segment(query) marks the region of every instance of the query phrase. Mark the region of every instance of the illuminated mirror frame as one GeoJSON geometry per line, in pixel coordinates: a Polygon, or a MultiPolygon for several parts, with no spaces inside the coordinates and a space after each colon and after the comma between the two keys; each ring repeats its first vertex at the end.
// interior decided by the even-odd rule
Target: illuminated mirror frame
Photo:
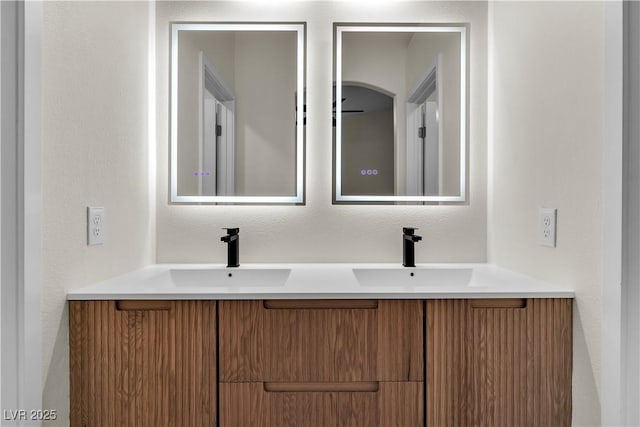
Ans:
{"type": "Polygon", "coordinates": [[[304,115],[297,112],[304,112],[305,56],[306,23],[299,23],[171,23],[171,35],[170,122],[170,199],[171,203],[205,203],[254,204],[304,204],[304,119],[304,115]],[[178,195],[178,187],[177,170],[178,166],[177,155],[178,134],[177,130],[178,112],[177,100],[178,84],[178,31],[290,31],[296,33],[296,47],[297,51],[296,70],[296,115],[300,120],[296,119],[296,194],[292,196],[184,196],[178,195]]]}
{"type": "Polygon", "coordinates": [[[335,188],[334,202],[345,202],[349,203],[368,202],[380,203],[391,202],[466,202],[466,183],[467,175],[466,171],[467,111],[467,26],[462,24],[341,24],[335,23],[334,28],[335,52],[335,100],[342,99],[342,41],[343,33],[354,32],[403,32],[440,33],[447,32],[460,34],[460,106],[460,194],[453,196],[400,196],[342,195],[342,145],[341,141],[342,123],[342,110],[340,102],[336,102],[335,116],[336,120],[335,143],[335,172],[334,176],[335,188]]]}

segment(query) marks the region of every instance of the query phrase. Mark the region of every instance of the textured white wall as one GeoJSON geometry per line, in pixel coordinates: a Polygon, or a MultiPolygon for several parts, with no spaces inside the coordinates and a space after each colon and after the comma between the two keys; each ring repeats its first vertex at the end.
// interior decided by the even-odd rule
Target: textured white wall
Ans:
{"type": "Polygon", "coordinates": [[[487,4],[480,2],[403,2],[391,4],[350,2],[158,2],[156,6],[157,30],[157,132],[158,136],[157,191],[157,262],[225,262],[226,250],[219,238],[223,226],[239,226],[241,230],[240,262],[347,262],[352,261],[401,262],[401,226],[411,225],[419,227],[424,239],[417,248],[417,261],[486,261],[486,156],[487,4]],[[196,206],[170,205],[168,201],[168,107],[169,21],[307,21],[307,73],[306,206],[196,206]],[[468,204],[455,206],[332,206],[332,133],[331,120],[332,88],[333,22],[471,22],[470,65],[470,187],[468,204]]]}
{"type": "Polygon", "coordinates": [[[67,290],[130,271],[151,263],[154,255],[153,238],[147,226],[150,212],[147,150],[148,44],[148,5],[144,2],[44,2],[42,37],[42,202],[43,272],[42,305],[44,408],[57,409],[59,416],[54,425],[65,425],[68,421],[68,315],[65,302],[67,290]],[[86,206],[105,206],[106,235],[104,246],[86,246],[86,206]]]}
{"type": "Polygon", "coordinates": [[[490,209],[489,261],[514,270],[555,283],[573,286],[576,291],[574,326],[573,421],[575,425],[600,425],[599,385],[601,374],[600,338],[602,313],[602,210],[603,94],[604,8],[600,2],[496,2],[490,8],[490,57],[492,56],[493,78],[490,84],[494,108],[491,120],[494,138],[490,138],[493,166],[490,170],[492,186],[490,209]],[[537,239],[537,219],[539,206],[557,207],[557,249],[539,247],[537,239]]]}

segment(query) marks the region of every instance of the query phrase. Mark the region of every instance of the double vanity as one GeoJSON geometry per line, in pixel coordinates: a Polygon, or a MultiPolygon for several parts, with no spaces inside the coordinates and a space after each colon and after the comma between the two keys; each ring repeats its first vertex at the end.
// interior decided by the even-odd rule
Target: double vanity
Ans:
{"type": "Polygon", "coordinates": [[[230,269],[223,265],[159,264],[68,293],[70,308],[71,426],[120,425],[320,426],[571,425],[572,322],[572,290],[547,284],[488,264],[423,264],[413,268],[392,264],[246,264],[230,269]]]}
{"type": "MultiPolygon", "coordinates": [[[[165,264],[149,266],[125,275],[69,292],[71,397],[71,426],[361,426],[569,426],[572,412],[572,289],[547,284],[489,264],[415,264],[414,244],[422,239],[407,227],[403,232],[404,264],[242,264],[238,257],[238,229],[230,228],[222,240],[228,244],[228,265],[165,264]]],[[[221,204],[287,204],[294,210],[305,204],[305,143],[333,146],[332,204],[394,205],[399,209],[425,209],[425,216],[447,203],[469,206],[469,131],[470,51],[468,23],[333,23],[333,78],[307,80],[306,22],[171,22],[170,27],[170,173],[169,204],[210,204],[213,212],[221,204]],[[334,139],[307,138],[307,121],[334,139]]],[[[232,217],[228,210],[211,221],[232,217]]]]}

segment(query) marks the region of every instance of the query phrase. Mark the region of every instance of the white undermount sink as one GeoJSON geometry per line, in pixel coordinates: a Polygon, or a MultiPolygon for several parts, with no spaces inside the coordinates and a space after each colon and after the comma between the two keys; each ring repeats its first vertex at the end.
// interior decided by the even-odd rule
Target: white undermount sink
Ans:
{"type": "Polygon", "coordinates": [[[407,287],[464,287],[470,284],[472,272],[472,268],[444,268],[412,267],[404,268],[354,268],[353,272],[358,281],[361,286],[407,287]]]}
{"type": "Polygon", "coordinates": [[[219,268],[214,268],[210,269],[172,269],[168,271],[172,282],[177,287],[191,288],[208,287],[254,287],[277,286],[283,286],[287,280],[291,271],[290,269],[276,268],[271,269],[267,268],[253,269],[219,268]]]}

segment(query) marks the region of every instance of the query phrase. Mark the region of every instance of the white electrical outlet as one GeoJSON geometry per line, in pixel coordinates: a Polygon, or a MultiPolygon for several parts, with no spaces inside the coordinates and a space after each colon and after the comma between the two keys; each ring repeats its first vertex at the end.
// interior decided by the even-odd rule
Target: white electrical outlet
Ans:
{"type": "Polygon", "coordinates": [[[556,222],[557,210],[553,208],[539,208],[539,243],[543,246],[555,248],[556,246],[556,222]]]}
{"type": "Polygon", "coordinates": [[[100,245],[104,243],[105,226],[104,213],[104,207],[87,207],[87,241],[88,245],[100,245]]]}

